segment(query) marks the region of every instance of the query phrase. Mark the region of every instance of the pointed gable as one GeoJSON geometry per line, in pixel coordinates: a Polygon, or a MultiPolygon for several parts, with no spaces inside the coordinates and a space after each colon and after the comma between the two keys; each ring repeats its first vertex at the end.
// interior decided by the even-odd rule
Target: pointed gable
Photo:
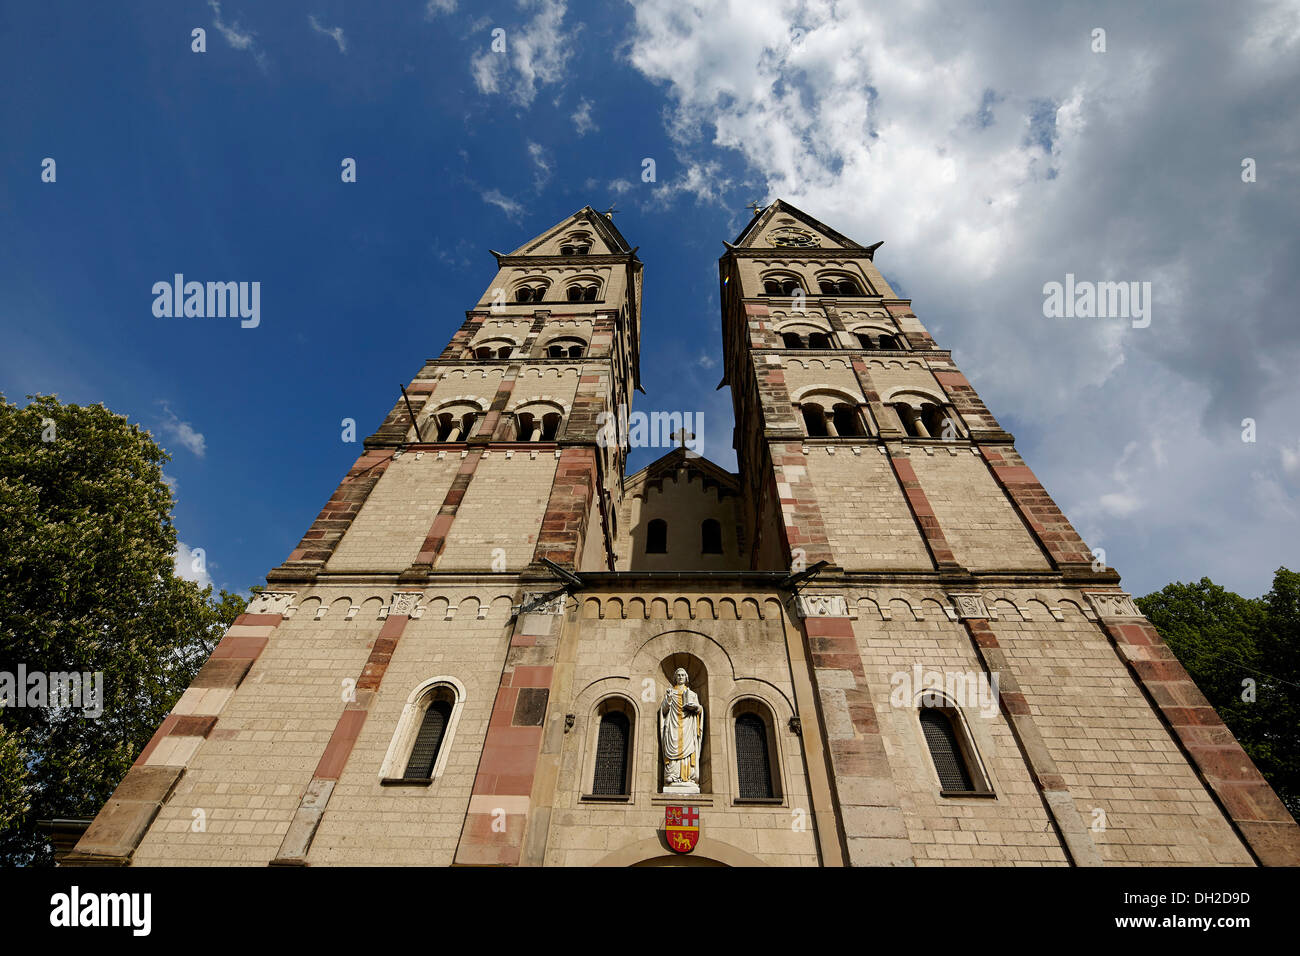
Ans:
{"type": "Polygon", "coordinates": [[[565,248],[586,249],[585,255],[622,255],[632,251],[609,217],[597,212],[588,205],[522,245],[508,255],[513,256],[561,256],[565,248]]]}
{"type": "Polygon", "coordinates": [[[864,247],[783,200],[778,199],[761,211],[742,231],[734,243],[734,247],[749,249],[845,249],[860,250],[864,247]]]}

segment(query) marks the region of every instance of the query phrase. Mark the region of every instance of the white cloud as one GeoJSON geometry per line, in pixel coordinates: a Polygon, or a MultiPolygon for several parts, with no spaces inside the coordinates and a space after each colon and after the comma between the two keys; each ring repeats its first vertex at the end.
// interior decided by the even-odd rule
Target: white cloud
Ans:
{"type": "Polygon", "coordinates": [[[309,15],[308,19],[313,30],[317,32],[330,37],[335,40],[340,53],[347,53],[345,33],[342,27],[326,28],[322,26],[314,15],[309,15]]]}
{"type": "Polygon", "coordinates": [[[426,18],[431,19],[440,14],[448,14],[454,12],[457,8],[457,0],[429,0],[426,4],[426,18]]]}
{"type": "Polygon", "coordinates": [[[1294,554],[1294,510],[1276,506],[1280,476],[1300,471],[1300,447],[1262,433],[1258,446],[1241,443],[1239,420],[1292,421],[1300,396],[1288,370],[1300,357],[1300,334],[1291,305],[1299,296],[1300,196],[1289,184],[1300,163],[1300,130],[1285,92],[1300,87],[1300,14],[1287,3],[1188,3],[1154,25],[1123,0],[1097,3],[1084,23],[1071,10],[1017,0],[966,10],[957,26],[944,6],[754,0],[741,4],[646,0],[635,7],[630,63],[667,92],[666,122],[686,171],[658,186],[657,199],[733,204],[733,235],[750,217],[736,186],[753,181],[863,243],[886,240],[875,261],[941,339],[994,413],[1020,437],[1025,457],[1092,546],[1103,546],[1135,591],[1208,574],[1245,593],[1260,594],[1272,569],[1294,554]],[[1136,330],[1126,320],[1044,319],[1042,286],[1070,273],[1082,280],[1150,281],[1154,298],[1151,327],[1136,330]],[[1107,26],[1109,53],[1093,54],[1088,46],[1092,25],[1107,26]],[[1239,161],[1246,155],[1259,161],[1259,182],[1241,183],[1239,161]]]}
{"type": "Polygon", "coordinates": [[[1297,440],[1294,447],[1283,446],[1279,449],[1282,469],[1287,478],[1300,483],[1300,440],[1297,440]]]}
{"type": "Polygon", "coordinates": [[[183,542],[178,541],[176,551],[173,556],[174,573],[177,577],[194,582],[201,588],[209,587],[213,583],[207,568],[206,556],[201,549],[192,549],[183,542]]]}
{"type": "Polygon", "coordinates": [[[505,52],[491,51],[492,36],[483,37],[484,51],[471,60],[471,73],[480,92],[491,94],[504,92],[519,106],[530,106],[538,91],[538,87],[560,82],[564,76],[564,69],[572,53],[580,24],[567,34],[562,32],[566,6],[563,0],[520,0],[520,6],[536,10],[535,16],[523,27],[500,26],[505,32],[505,52]]]}
{"type": "Polygon", "coordinates": [[[511,220],[518,220],[524,211],[522,204],[506,196],[496,189],[492,189],[481,193],[481,198],[486,202],[502,209],[511,220]]]}
{"type": "Polygon", "coordinates": [[[217,0],[208,0],[208,4],[214,13],[213,25],[233,49],[251,52],[257,65],[265,70],[266,62],[265,53],[255,47],[256,31],[241,29],[238,19],[232,24],[226,24],[222,18],[221,3],[217,0]]]}
{"type": "Polygon", "coordinates": [[[722,204],[723,194],[732,184],[732,179],[723,175],[720,162],[715,161],[703,162],[690,162],[679,176],[659,184],[653,190],[654,199],[662,205],[667,205],[680,195],[692,196],[697,203],[707,202],[722,204]]]}
{"type": "Polygon", "coordinates": [[[582,98],[571,117],[575,125],[579,137],[599,128],[591,118],[592,103],[582,98]]]}
{"type": "Polygon", "coordinates": [[[527,145],[527,150],[531,160],[538,170],[534,178],[534,187],[540,191],[550,179],[552,170],[549,158],[545,149],[539,144],[530,141],[527,145]]]}
{"type": "Polygon", "coordinates": [[[159,427],[162,432],[200,458],[204,457],[206,450],[206,441],[204,435],[196,430],[189,422],[181,421],[170,408],[167,402],[158,402],[163,407],[164,417],[159,423],[159,427]]]}

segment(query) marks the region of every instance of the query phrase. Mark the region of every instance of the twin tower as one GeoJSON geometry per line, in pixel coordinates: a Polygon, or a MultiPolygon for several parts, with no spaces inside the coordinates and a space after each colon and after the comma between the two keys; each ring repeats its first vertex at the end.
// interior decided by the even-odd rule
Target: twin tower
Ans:
{"type": "Polygon", "coordinates": [[[497,261],[496,274],[442,353],[419,369],[309,530],[224,638],[65,863],[81,864],[416,865],[972,865],[1297,864],[1300,830],[1151,626],[1055,505],[961,371],[875,268],[874,252],[780,200],[758,213],[719,259],[725,377],[734,401],[737,474],[678,447],[632,476],[617,428],[639,386],[643,264],[609,219],[587,207],[497,261]]]}

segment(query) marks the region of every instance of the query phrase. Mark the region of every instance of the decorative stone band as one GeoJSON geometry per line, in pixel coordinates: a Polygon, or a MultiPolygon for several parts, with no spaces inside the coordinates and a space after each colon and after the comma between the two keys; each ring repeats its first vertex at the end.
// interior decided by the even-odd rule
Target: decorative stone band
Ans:
{"type": "Polygon", "coordinates": [[[1142,615],[1129,594],[1119,591],[1085,592],[1113,646],[1136,680],[1154,703],[1172,735],[1197,770],[1208,791],[1218,803],[1253,856],[1265,866],[1300,866],[1300,827],[1162,639],[1154,626],[1142,615]]]}
{"type": "MultiPolygon", "coordinates": [[[[530,609],[529,614],[546,615],[560,615],[565,613],[567,595],[560,594],[549,600],[530,609]]],[[[536,591],[524,591],[522,598],[522,603],[512,608],[513,613],[517,614],[521,608],[528,606],[548,592],[536,591]]]]}
{"type": "Polygon", "coordinates": [[[1132,599],[1130,594],[1117,591],[1110,592],[1084,591],[1084,595],[1092,606],[1098,618],[1104,620],[1115,618],[1138,618],[1146,620],[1132,599]]]}
{"type": "Polygon", "coordinates": [[[801,618],[837,617],[844,618],[858,618],[856,608],[851,608],[843,595],[800,593],[797,597],[796,607],[801,618]]]}
{"type": "Polygon", "coordinates": [[[990,619],[990,613],[985,604],[983,595],[978,593],[949,593],[949,597],[956,610],[956,619],[962,620],[975,619],[990,619]]]}
{"type": "Polygon", "coordinates": [[[284,616],[266,611],[270,608],[286,609],[297,592],[265,592],[249,606],[258,613],[245,613],[236,619],[111,796],[62,865],[124,866],[130,864],[131,857],[202,743],[212,733],[219,715],[266,645],[284,616]]]}

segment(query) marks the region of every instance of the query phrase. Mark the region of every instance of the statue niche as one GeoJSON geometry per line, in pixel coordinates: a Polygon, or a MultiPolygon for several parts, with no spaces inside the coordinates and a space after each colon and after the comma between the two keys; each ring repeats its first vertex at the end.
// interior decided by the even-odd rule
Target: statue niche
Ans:
{"type": "Polygon", "coordinates": [[[673,685],[666,690],[659,708],[658,717],[663,777],[663,792],[667,794],[700,794],[700,775],[705,739],[704,734],[705,718],[704,709],[696,692],[690,689],[688,673],[684,667],[677,667],[673,673],[673,685]]]}

